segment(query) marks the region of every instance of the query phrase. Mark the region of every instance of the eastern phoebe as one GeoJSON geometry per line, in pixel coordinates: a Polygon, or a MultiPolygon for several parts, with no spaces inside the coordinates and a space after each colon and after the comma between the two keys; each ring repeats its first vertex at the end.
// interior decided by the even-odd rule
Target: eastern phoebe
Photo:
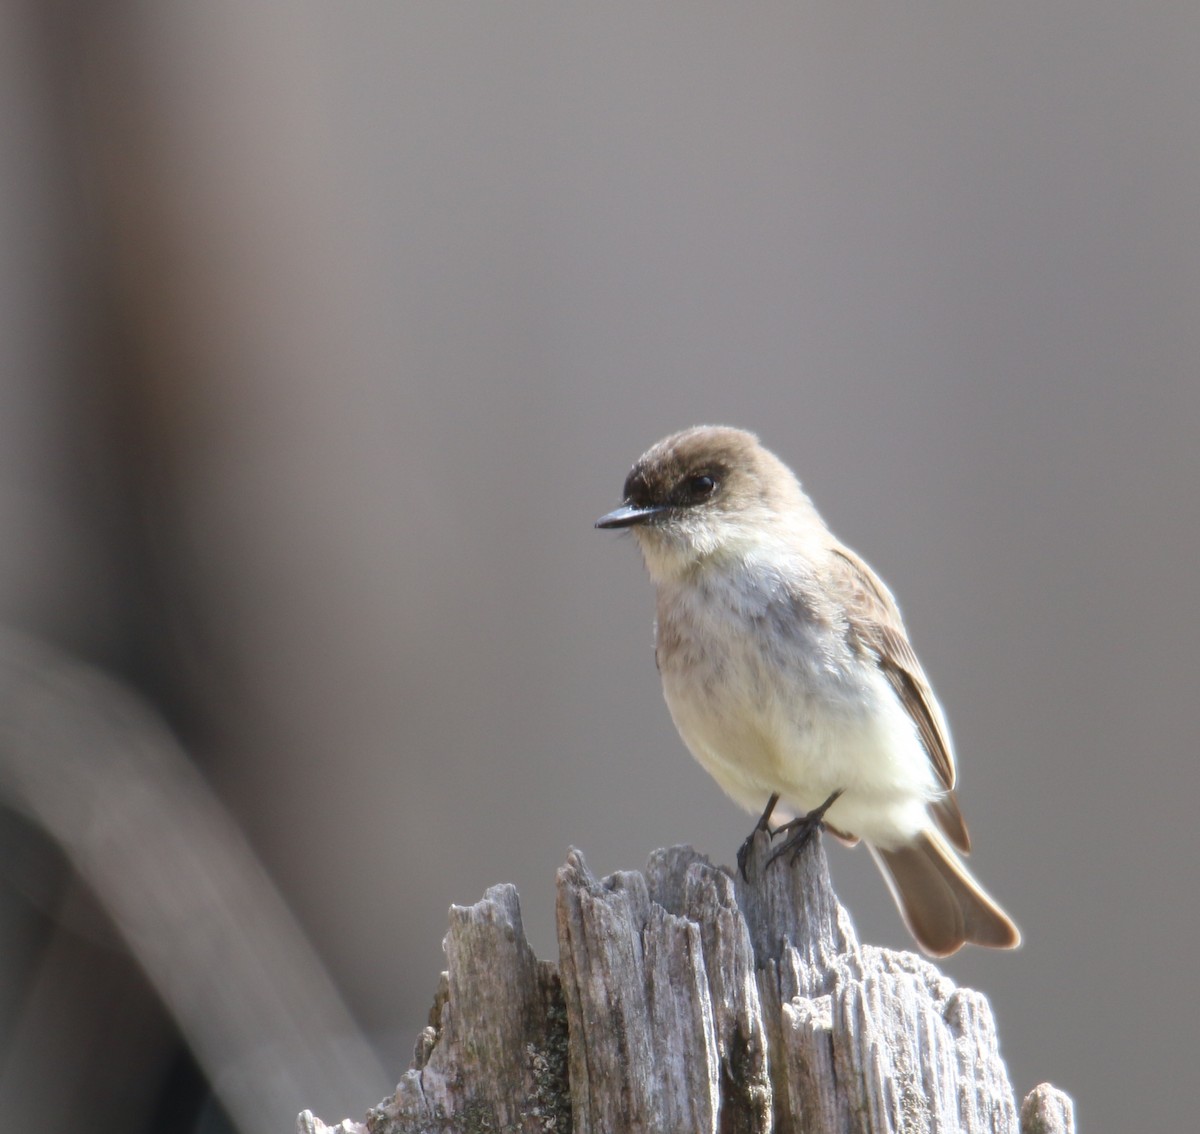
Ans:
{"type": "Polygon", "coordinates": [[[948,956],[966,942],[1001,948],[1016,947],[1021,937],[1013,922],[973,878],[954,849],[966,853],[971,846],[955,795],[955,762],[946,720],[911,645],[893,597],[871,568],[832,535],[790,470],[749,432],[704,425],[660,440],[637,461],[625,481],[623,505],[596,522],[598,528],[632,528],[657,593],[656,658],[672,719],[690,752],[733,799],[752,812],[765,808],[758,826],[767,829],[776,801],[799,818],[781,828],[792,836],[773,854],[795,853],[821,822],[848,843],[863,840],[880,866],[907,926],[924,952],[948,956]]]}

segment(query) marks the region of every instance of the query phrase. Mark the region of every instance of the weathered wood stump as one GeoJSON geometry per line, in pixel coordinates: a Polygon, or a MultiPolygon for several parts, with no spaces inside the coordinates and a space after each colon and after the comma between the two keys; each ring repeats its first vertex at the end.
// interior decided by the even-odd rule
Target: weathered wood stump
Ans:
{"type": "Polygon", "coordinates": [[[427,1026],[394,1096],[369,1113],[365,1123],[346,1121],[331,1129],[306,1111],[299,1118],[300,1134],[473,1134],[484,1131],[593,1134],[858,1134],[1071,1134],[1075,1128],[1071,1098],[1045,1083],[1027,1096],[1020,1113],[999,1052],[993,1015],[983,994],[960,988],[917,955],[859,944],[848,915],[833,893],[823,849],[815,838],[797,862],[764,870],[769,840],[760,833],[748,861],[749,883],[684,846],[654,852],[644,873],[622,871],[597,881],[574,850],[557,877],[558,964],[536,959],[524,935],[515,887],[493,886],[474,907],[453,907],[445,944],[448,960],[427,1026]]]}

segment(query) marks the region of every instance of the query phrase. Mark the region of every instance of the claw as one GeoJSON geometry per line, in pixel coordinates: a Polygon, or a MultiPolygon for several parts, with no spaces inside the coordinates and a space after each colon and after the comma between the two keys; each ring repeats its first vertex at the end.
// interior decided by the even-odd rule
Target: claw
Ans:
{"type": "Polygon", "coordinates": [[[820,829],[826,812],[843,793],[843,788],[834,792],[818,807],[804,815],[790,821],[776,830],[774,834],[786,833],[787,837],[783,843],[773,851],[766,863],[767,868],[784,854],[789,854],[792,861],[796,859],[816,832],[820,829]]]}
{"type": "Polygon", "coordinates": [[[744,881],[748,881],[746,866],[753,843],[755,837],[759,831],[766,831],[771,838],[774,834],[770,827],[770,818],[779,799],[779,793],[772,793],[763,812],[751,833],[746,838],[738,849],[736,857],[738,869],[744,881]]]}

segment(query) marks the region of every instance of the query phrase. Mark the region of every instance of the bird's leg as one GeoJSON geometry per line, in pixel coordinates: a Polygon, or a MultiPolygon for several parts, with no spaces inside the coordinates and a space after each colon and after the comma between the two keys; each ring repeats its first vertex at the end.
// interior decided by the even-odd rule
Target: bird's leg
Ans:
{"type": "Polygon", "coordinates": [[[785,833],[788,837],[771,855],[767,862],[767,868],[777,859],[786,854],[794,861],[820,827],[827,811],[843,793],[843,789],[837,789],[821,805],[804,815],[792,820],[778,828],[775,834],[785,833]]]}
{"type": "Polygon", "coordinates": [[[761,831],[766,831],[771,838],[774,834],[770,827],[770,819],[779,800],[779,793],[773,793],[770,797],[763,812],[751,833],[743,842],[739,848],[736,857],[739,871],[743,879],[748,881],[746,870],[746,864],[755,836],[761,831]]]}

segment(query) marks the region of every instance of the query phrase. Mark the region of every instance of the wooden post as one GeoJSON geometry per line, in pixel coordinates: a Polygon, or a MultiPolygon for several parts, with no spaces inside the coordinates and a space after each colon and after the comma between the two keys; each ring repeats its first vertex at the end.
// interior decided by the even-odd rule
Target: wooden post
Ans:
{"type": "Polygon", "coordinates": [[[698,1134],[1074,1134],[1071,1098],[1047,1084],[1035,1088],[1019,1110],[999,1052],[993,1016],[984,995],[957,986],[921,956],[859,944],[849,917],[832,890],[823,848],[815,838],[796,863],[764,869],[769,840],[760,833],[748,861],[749,883],[682,846],[656,851],[643,871],[593,878],[578,851],[572,851],[557,877],[558,964],[536,960],[524,936],[516,888],[497,885],[472,907],[453,907],[445,946],[448,959],[428,1025],[394,1096],[369,1113],[365,1123],[346,1121],[331,1129],[306,1111],[299,1117],[300,1134],[477,1134],[510,1130],[524,1134],[698,1134]]]}

